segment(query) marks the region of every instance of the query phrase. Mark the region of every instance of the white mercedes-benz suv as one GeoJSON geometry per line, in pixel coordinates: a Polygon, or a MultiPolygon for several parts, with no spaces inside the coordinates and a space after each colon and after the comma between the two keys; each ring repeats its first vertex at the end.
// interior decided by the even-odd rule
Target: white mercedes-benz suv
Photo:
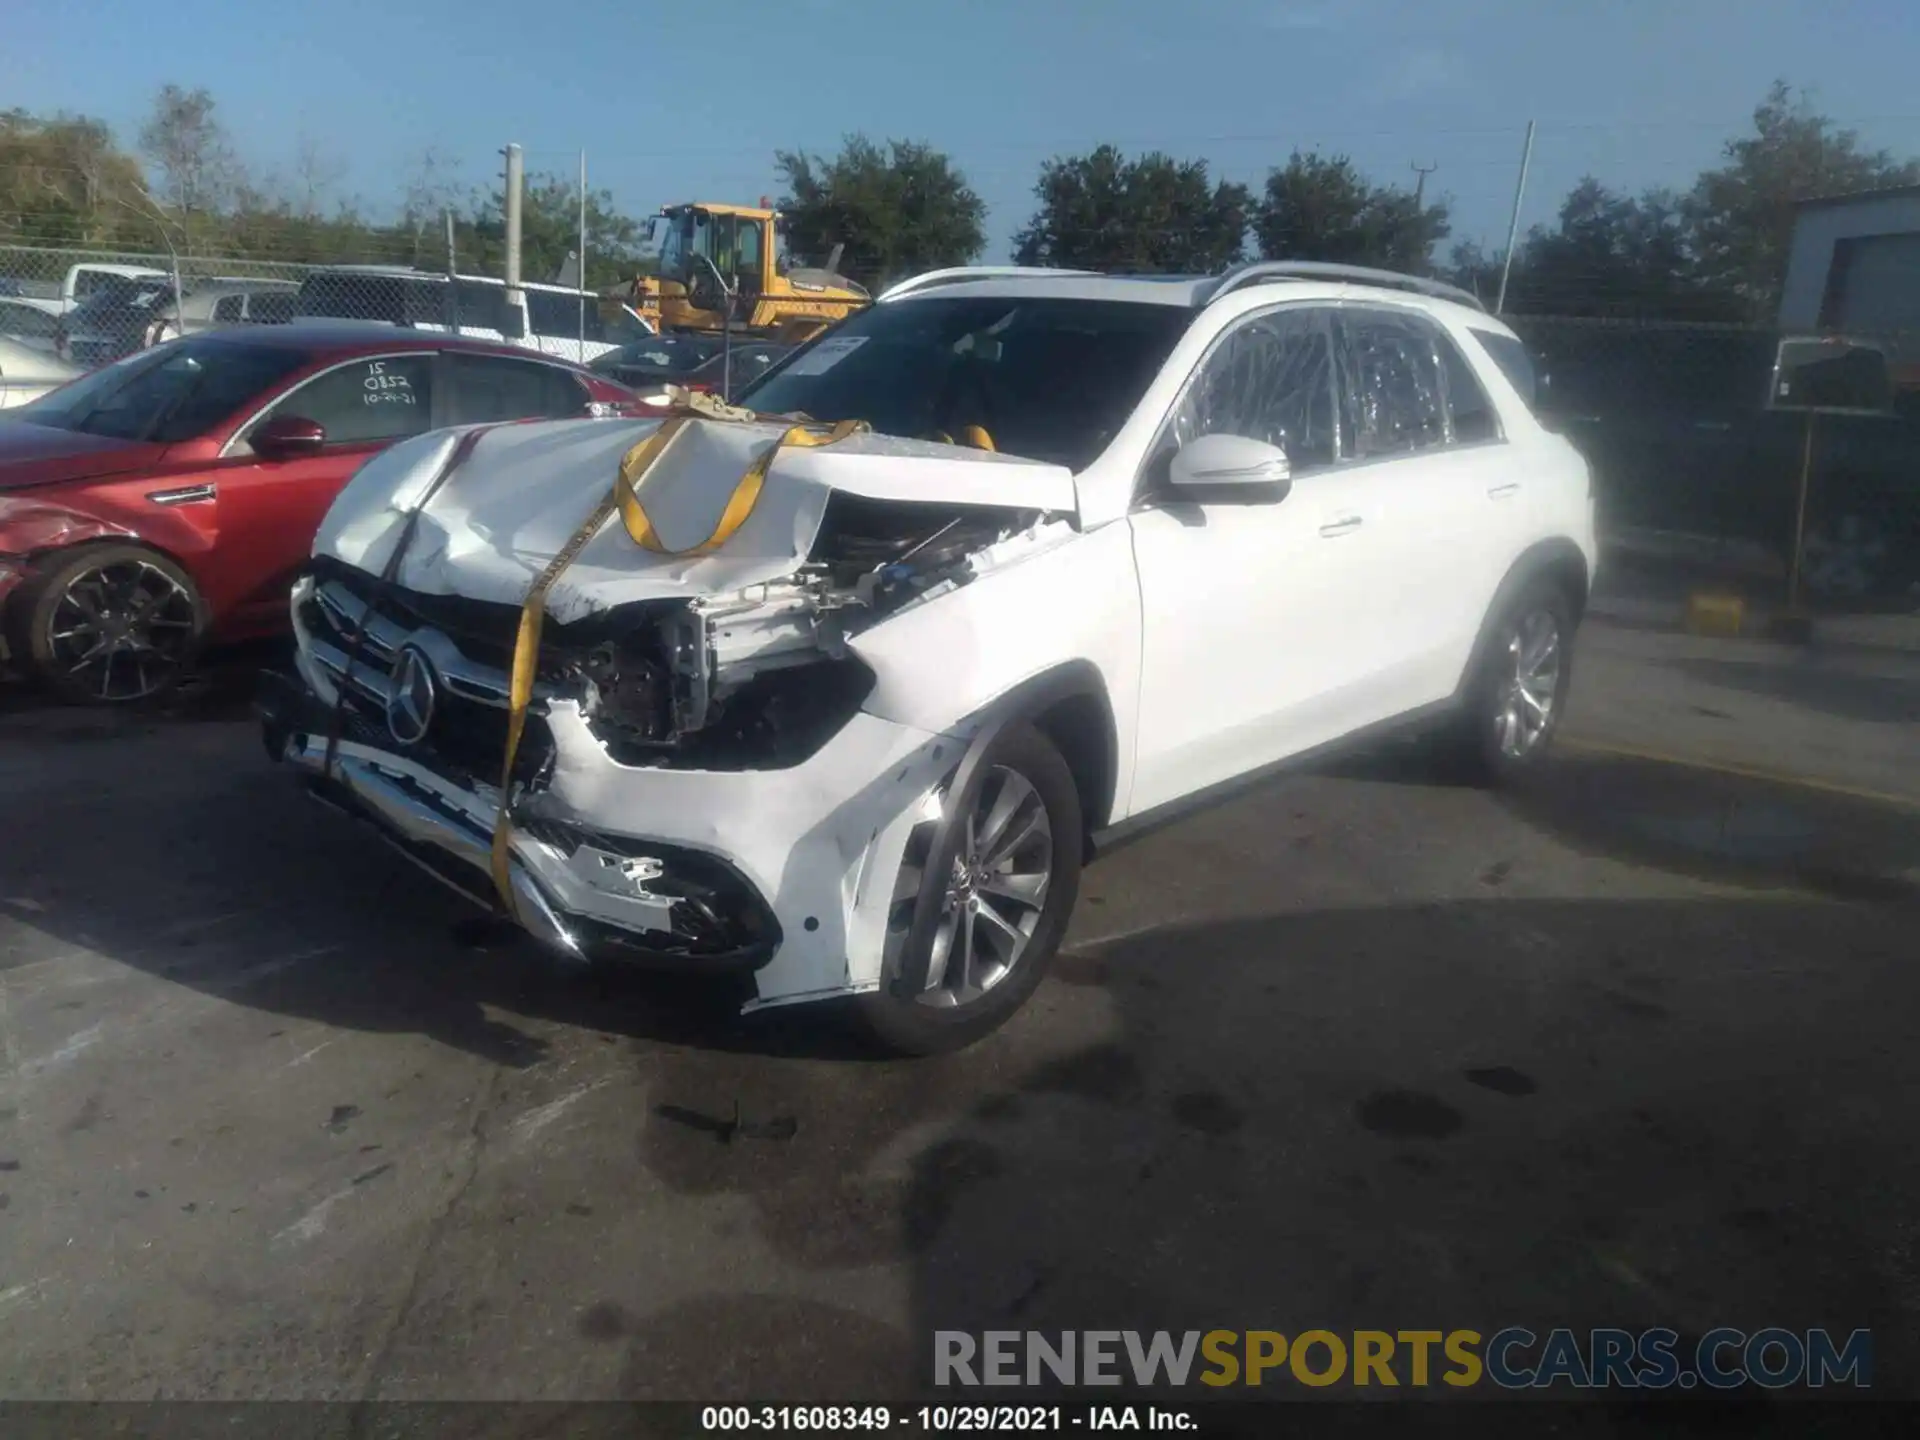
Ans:
{"type": "Polygon", "coordinates": [[[729,409],[690,399],[667,420],[604,418],[433,432],[374,457],[335,501],[293,599],[298,673],[269,678],[261,703],[268,752],[420,862],[568,956],[751,973],[751,1008],[848,997],[887,1046],[919,1053],[962,1045],[999,1025],[1034,991],[1066,928],[1084,863],[1114,836],[1308,753],[1406,721],[1438,721],[1491,780],[1537,764],[1567,700],[1571,643],[1596,565],[1590,471],[1573,447],[1535,421],[1524,346],[1469,296],[1427,280],[1334,266],[1263,262],[1210,278],[1136,278],[998,268],[934,272],[903,284],[781,362],[729,409]]]}

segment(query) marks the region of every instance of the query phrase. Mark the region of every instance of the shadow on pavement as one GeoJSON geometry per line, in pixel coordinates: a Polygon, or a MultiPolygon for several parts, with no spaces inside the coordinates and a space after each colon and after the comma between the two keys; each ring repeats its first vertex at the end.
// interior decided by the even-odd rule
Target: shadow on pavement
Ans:
{"type": "Polygon", "coordinates": [[[1843,875],[1840,904],[1798,893],[1397,903],[1174,924],[1064,955],[1028,1010],[977,1048],[921,1063],[845,1063],[858,1052],[795,1011],[742,1023],[714,990],[562,977],[340,819],[302,799],[268,762],[231,763],[240,726],[58,756],[49,786],[85,785],[57,817],[0,857],[0,909],[20,927],[243,1006],[367,1032],[417,1032],[508,1067],[547,1059],[553,1024],[626,1039],[639,1095],[631,1142],[649,1187],[746,1207],[752,1269],[719,1248],[700,1297],[660,1307],[644,1274],[612,1274],[579,1301],[579,1344],[616,1348],[627,1397],[924,1398],[934,1329],[1476,1329],[1667,1325],[1691,1337],[1719,1325],[1875,1330],[1877,1394],[1913,1394],[1920,1274],[1909,1198],[1920,1185],[1909,1098],[1920,1091],[1911,910],[1856,878],[1916,863],[1912,823],[1702,779],[1614,761],[1565,760],[1512,805],[1535,825],[1595,852],[1762,885],[1843,875]],[[766,1258],[868,1287],[863,1306],[764,1290],[766,1258]],[[912,1318],[905,1331],[872,1316],[904,1280],[912,1318]],[[1773,828],[1700,827],[1699,814],[1760,814],[1773,828]],[[221,765],[175,763],[187,744],[222,748],[221,765]]]}
{"type": "MultiPolygon", "coordinates": [[[[644,1291],[610,1276],[582,1338],[628,1347],[624,1392],[637,1397],[713,1393],[712,1349],[675,1343],[689,1328],[754,1363],[718,1394],[911,1396],[928,1381],[934,1330],[1476,1329],[1666,1325],[1695,1340],[1715,1326],[1873,1329],[1876,1395],[1911,1394],[1920,1278],[1907,1205],[1920,1165],[1902,1137],[1920,1065],[1905,1019],[1920,994],[1902,919],[1886,908],[1799,900],[1561,901],[1504,900],[1281,915],[1172,928],[1064,957],[1030,1013],[971,1053],[855,1074],[786,1062],[760,1067],[752,1081],[796,1117],[786,1145],[729,1146],[648,1120],[640,1152],[651,1177],[678,1192],[752,1204],[758,1246],[797,1266],[855,1273],[903,1261],[913,1267],[913,1320],[904,1334],[840,1306],[722,1292],[647,1315],[644,1291]],[[1034,1053],[1043,1030],[1088,1035],[1064,1051],[1034,1053]]],[[[721,1082],[714,1057],[676,1050],[649,1067],[654,1091],[692,1093],[721,1082]]],[[[1255,1398],[1309,1393],[1278,1375],[1255,1398]]]]}
{"type": "Polygon", "coordinates": [[[291,640],[265,640],[224,647],[205,655],[199,667],[172,691],[156,700],[123,707],[93,708],[61,703],[20,678],[0,678],[0,719],[10,736],[63,740],[116,740],[150,732],[168,722],[238,720],[250,715],[260,670],[284,662],[291,653],[291,640]]]}
{"type": "Polygon", "coordinates": [[[1852,720],[1899,724],[1920,724],[1920,680],[1910,676],[1873,674],[1803,663],[1751,660],[1678,659],[1662,662],[1669,668],[1701,682],[1782,700],[1814,712],[1852,720]]]}

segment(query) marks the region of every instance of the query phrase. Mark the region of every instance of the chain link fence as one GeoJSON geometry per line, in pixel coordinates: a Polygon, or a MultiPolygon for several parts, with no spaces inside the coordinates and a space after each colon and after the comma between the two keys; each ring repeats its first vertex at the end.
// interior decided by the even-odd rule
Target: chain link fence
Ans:
{"type": "MultiPolygon", "coordinates": [[[[1765,328],[1521,315],[1508,317],[1545,374],[1541,412],[1587,454],[1595,469],[1600,520],[1616,552],[1671,571],[1738,579],[1753,589],[1783,589],[1793,545],[1807,418],[1767,409],[1768,388],[1779,334],[1765,328]]],[[[317,316],[461,330],[586,362],[644,333],[604,314],[596,296],[560,286],[527,284],[525,310],[510,315],[502,281],[413,265],[419,246],[396,242],[393,254],[359,254],[354,263],[329,265],[200,254],[0,245],[0,334],[89,369],[186,330],[317,316]],[[187,298],[174,300],[175,275],[187,298]]],[[[1903,397],[1893,417],[1822,415],[1814,422],[1803,580],[1814,601],[1856,608],[1920,609],[1920,333],[1874,337],[1888,348],[1903,397]]]]}
{"type": "MultiPolygon", "coordinates": [[[[637,318],[619,307],[604,307],[598,294],[563,285],[526,283],[514,304],[501,278],[413,265],[411,254],[365,254],[348,263],[326,264],[200,253],[110,250],[0,243],[0,339],[41,350],[85,371],[184,333],[236,325],[281,324],[300,318],[352,320],[437,329],[512,343],[584,364],[648,333],[637,318]]],[[[395,252],[417,248],[396,241],[395,252]]]]}
{"type": "MultiPolygon", "coordinates": [[[[1785,598],[1810,423],[1806,414],[1772,410],[1767,402],[1780,333],[1766,328],[1509,315],[1546,377],[1541,402],[1542,415],[1580,448],[1594,466],[1600,522],[1616,556],[1681,577],[1734,580],[1764,600],[1785,598]]],[[[1813,419],[1802,578],[1808,599],[1827,608],[1920,610],[1920,387],[1914,384],[1920,333],[1874,336],[1888,350],[1897,387],[1895,412],[1887,416],[1823,414],[1813,419]]]]}

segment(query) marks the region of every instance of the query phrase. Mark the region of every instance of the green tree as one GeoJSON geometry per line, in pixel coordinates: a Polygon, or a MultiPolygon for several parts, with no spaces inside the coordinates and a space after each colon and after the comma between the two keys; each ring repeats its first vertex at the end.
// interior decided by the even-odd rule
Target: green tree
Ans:
{"type": "Polygon", "coordinates": [[[848,136],[839,155],[830,159],[797,151],[776,153],[776,164],[784,178],[786,193],[780,202],[787,248],[803,264],[824,265],[837,245],[844,246],[839,272],[871,287],[924,270],[968,263],[984,248],[985,204],[946,154],[920,142],[889,140],[883,147],[861,135],[848,136]]]}
{"type": "Polygon", "coordinates": [[[1015,263],[1142,273],[1213,273],[1242,258],[1252,196],[1243,184],[1210,180],[1206,161],[1179,161],[1156,151],[1131,161],[1109,144],[1085,155],[1045,161],[1034,190],[1040,207],[1015,240],[1015,263]]]}
{"type": "MultiPolygon", "coordinates": [[[[106,246],[127,241],[137,231],[135,201],[142,184],[139,163],[116,145],[105,123],[85,116],[58,115],[44,119],[18,109],[0,112],[0,238],[12,244],[106,246]]],[[[140,248],[150,247],[150,234],[140,248]]]]}
{"type": "Polygon", "coordinates": [[[1270,171],[1254,223],[1264,259],[1296,259],[1372,266],[1404,272],[1425,273],[1430,267],[1433,248],[1451,232],[1446,202],[1427,204],[1405,191],[1369,183],[1346,156],[1325,157],[1295,150],[1285,167],[1270,171]]]}
{"type": "Polygon", "coordinates": [[[1797,95],[1785,81],[1776,81],[1753,115],[1753,133],[1728,141],[1724,149],[1724,165],[1700,175],[1685,203],[1692,262],[1702,285],[1737,295],[1752,320],[1767,321],[1775,314],[1785,273],[1798,202],[1817,197],[1920,182],[1920,164],[1897,160],[1885,150],[1863,150],[1858,134],[1813,111],[1804,92],[1797,95]]]}
{"type": "Polygon", "coordinates": [[[1694,260],[1690,229],[1682,202],[1668,191],[1652,190],[1637,198],[1617,194],[1589,175],[1581,180],[1563,201],[1554,228],[1533,227],[1517,255],[1508,298],[1509,310],[1583,317],[1647,317],[1721,321],[1741,318],[1738,295],[1702,275],[1694,260]]]}
{"type": "MultiPolygon", "coordinates": [[[[579,247],[580,193],[577,182],[547,173],[528,176],[523,197],[521,224],[523,281],[553,283],[579,247]]],[[[586,206],[587,274],[590,287],[611,286],[635,274],[645,236],[640,222],[616,209],[610,191],[588,189],[586,206]]],[[[492,190],[474,193],[457,236],[457,260],[463,272],[504,275],[506,240],[503,194],[492,190]]],[[[434,260],[444,261],[429,236],[425,249],[434,260]]]]}

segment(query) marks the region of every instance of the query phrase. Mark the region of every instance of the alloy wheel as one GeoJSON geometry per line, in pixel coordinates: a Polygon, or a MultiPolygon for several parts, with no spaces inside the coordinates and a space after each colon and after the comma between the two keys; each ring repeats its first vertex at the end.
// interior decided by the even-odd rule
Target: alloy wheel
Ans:
{"type": "Polygon", "coordinates": [[[71,690],[104,702],[131,702],[153,695],[170,683],[189,659],[197,628],[194,596],[170,574],[146,560],[127,558],[81,571],[72,577],[49,609],[45,638],[49,671],[71,690]]]}
{"type": "Polygon", "coordinates": [[[1541,609],[1528,612],[1510,633],[1496,691],[1496,731],[1501,752],[1509,758],[1522,759],[1537,748],[1553,722],[1562,668],[1562,641],[1559,622],[1550,610],[1541,609]]]}
{"type": "MultiPolygon", "coordinates": [[[[935,1008],[961,1006],[979,998],[1010,975],[1019,963],[1043,915],[1051,881],[1054,861],[1052,824],[1046,805],[1034,784],[1012,767],[996,766],[988,771],[962,824],[962,838],[941,901],[924,988],[916,999],[935,1008]]],[[[896,907],[909,913],[922,884],[925,866],[908,859],[895,890],[896,907]]]]}

